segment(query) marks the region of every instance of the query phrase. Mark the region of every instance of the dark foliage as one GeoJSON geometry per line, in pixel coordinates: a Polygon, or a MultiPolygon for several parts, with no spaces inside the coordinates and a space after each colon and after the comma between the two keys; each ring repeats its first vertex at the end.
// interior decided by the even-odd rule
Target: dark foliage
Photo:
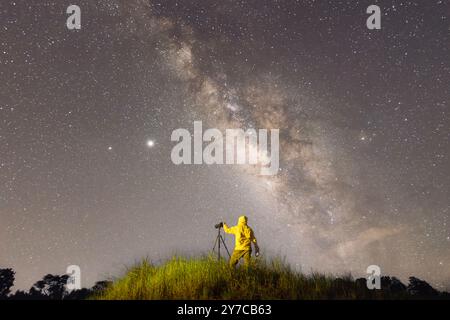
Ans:
{"type": "Polygon", "coordinates": [[[415,297],[424,298],[435,298],[439,296],[439,292],[426,282],[422,280],[415,277],[410,277],[409,280],[409,284],[407,288],[408,293],[413,296],[415,297]]]}
{"type": "Polygon", "coordinates": [[[386,290],[395,294],[401,293],[405,293],[407,288],[399,279],[395,277],[394,277],[385,276],[381,277],[381,289],[386,290]]]}
{"type": "MultiPolygon", "coordinates": [[[[0,269],[0,299],[23,300],[82,300],[97,295],[112,285],[112,281],[99,281],[90,289],[84,288],[68,292],[66,286],[69,275],[56,275],[48,274],[34,284],[28,292],[20,290],[11,295],[11,289],[14,285],[15,273],[11,268],[0,269]]],[[[367,290],[365,277],[354,280],[354,289],[358,296],[363,298],[365,297],[369,299],[374,298],[396,299],[400,298],[405,299],[450,299],[450,293],[438,291],[425,281],[414,277],[410,277],[408,285],[403,284],[397,277],[382,276],[381,283],[380,297],[378,297],[377,292],[367,290]]],[[[344,279],[337,278],[333,282],[333,286],[336,291],[345,290],[344,279]]]]}
{"type": "Polygon", "coordinates": [[[67,281],[69,277],[68,275],[62,275],[62,276],[47,274],[43,279],[35,283],[31,288],[29,292],[31,296],[37,299],[44,299],[61,300],[66,292],[66,287],[67,281]]]}
{"type": "Polygon", "coordinates": [[[9,268],[5,269],[0,269],[0,299],[6,299],[10,292],[11,287],[14,285],[15,276],[15,272],[12,269],[9,268]]]}

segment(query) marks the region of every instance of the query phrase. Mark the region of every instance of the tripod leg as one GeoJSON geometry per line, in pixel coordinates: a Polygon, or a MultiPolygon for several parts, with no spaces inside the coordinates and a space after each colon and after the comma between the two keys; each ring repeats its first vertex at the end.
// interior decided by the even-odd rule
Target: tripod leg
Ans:
{"type": "Polygon", "coordinates": [[[227,252],[229,257],[231,258],[230,252],[229,251],[227,247],[223,237],[221,236],[220,235],[220,240],[221,240],[227,252]]]}
{"type": "MultiPolygon", "coordinates": [[[[220,254],[220,250],[221,244],[219,239],[218,244],[218,260],[219,262],[221,257],[220,254]]],[[[219,235],[221,238],[220,234],[219,235]]]]}
{"type": "Polygon", "coordinates": [[[215,252],[218,241],[218,239],[216,238],[214,243],[213,250],[211,251],[215,252]]]}
{"type": "Polygon", "coordinates": [[[219,235],[217,235],[213,248],[213,253],[215,253],[216,252],[216,248],[217,248],[217,253],[218,259],[220,262],[220,255],[221,245],[220,240],[221,236],[219,235]]]}

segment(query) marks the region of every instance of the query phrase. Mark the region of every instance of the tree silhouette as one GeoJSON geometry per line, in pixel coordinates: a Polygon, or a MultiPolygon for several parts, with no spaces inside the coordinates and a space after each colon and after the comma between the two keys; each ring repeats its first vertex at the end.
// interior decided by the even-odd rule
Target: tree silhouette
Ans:
{"type": "Polygon", "coordinates": [[[69,275],[63,275],[61,276],[57,275],[47,274],[43,279],[35,283],[31,288],[29,292],[32,298],[41,299],[47,299],[62,300],[66,292],[66,286],[69,275]]]}
{"type": "Polygon", "coordinates": [[[95,293],[99,293],[105,290],[111,285],[112,285],[112,281],[108,281],[106,280],[104,281],[100,281],[96,282],[94,286],[92,287],[92,291],[95,293]]]}
{"type": "Polygon", "coordinates": [[[384,276],[382,277],[381,278],[381,286],[383,290],[387,290],[390,292],[395,294],[405,292],[407,288],[399,279],[395,277],[384,276]]]}
{"type": "Polygon", "coordinates": [[[64,300],[82,300],[86,299],[91,295],[92,291],[90,289],[84,288],[80,288],[82,289],[74,290],[73,290],[69,293],[65,295],[64,296],[64,300]]]}
{"type": "Polygon", "coordinates": [[[30,294],[22,290],[17,290],[13,295],[9,296],[9,299],[14,300],[30,300],[31,298],[30,294]]]}
{"type": "Polygon", "coordinates": [[[6,268],[8,269],[0,269],[0,299],[6,299],[8,296],[10,292],[11,287],[14,285],[15,276],[15,272],[10,268],[6,268]]]}
{"type": "Polygon", "coordinates": [[[415,296],[423,298],[430,298],[437,297],[440,293],[425,281],[415,277],[410,277],[409,280],[409,284],[407,288],[407,291],[413,296],[415,296]]]}
{"type": "Polygon", "coordinates": [[[107,289],[112,283],[112,281],[108,281],[104,280],[106,281],[97,281],[91,289],[83,288],[78,290],[74,290],[64,296],[65,301],[66,300],[81,300],[86,299],[91,296],[99,294],[103,291],[107,289]]]}

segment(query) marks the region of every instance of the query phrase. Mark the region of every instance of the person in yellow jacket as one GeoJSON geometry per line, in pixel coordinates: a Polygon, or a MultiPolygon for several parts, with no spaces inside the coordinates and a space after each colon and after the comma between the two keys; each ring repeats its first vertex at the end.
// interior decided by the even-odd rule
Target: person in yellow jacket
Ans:
{"type": "Polygon", "coordinates": [[[244,265],[248,266],[250,263],[250,259],[252,250],[251,246],[252,242],[254,244],[256,256],[260,255],[259,254],[259,247],[258,245],[252,229],[247,225],[247,220],[248,220],[246,216],[240,216],[238,220],[238,225],[229,228],[225,222],[223,224],[224,232],[235,235],[235,246],[234,250],[230,259],[230,265],[234,268],[242,257],[244,260],[244,265]]]}

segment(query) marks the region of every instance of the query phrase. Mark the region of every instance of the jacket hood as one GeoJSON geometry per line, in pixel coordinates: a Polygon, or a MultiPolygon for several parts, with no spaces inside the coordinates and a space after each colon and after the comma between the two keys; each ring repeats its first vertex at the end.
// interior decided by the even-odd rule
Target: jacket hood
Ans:
{"type": "Polygon", "coordinates": [[[247,220],[248,220],[246,216],[240,216],[238,220],[238,225],[245,225],[247,224],[247,220]]]}

